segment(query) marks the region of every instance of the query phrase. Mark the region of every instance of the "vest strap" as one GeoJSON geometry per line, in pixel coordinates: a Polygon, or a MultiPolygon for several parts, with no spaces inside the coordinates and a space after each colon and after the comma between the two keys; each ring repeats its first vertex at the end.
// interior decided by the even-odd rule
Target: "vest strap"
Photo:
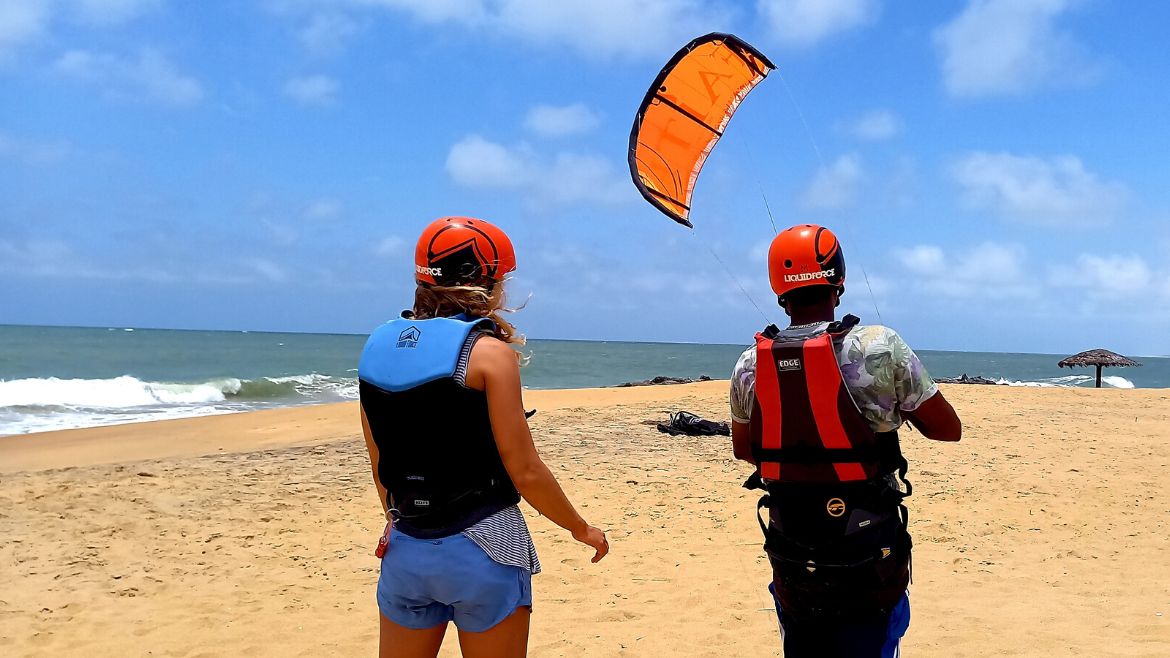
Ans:
{"type": "Polygon", "coordinates": [[[793,446],[781,448],[760,448],[753,451],[757,462],[773,462],[783,464],[824,464],[858,462],[876,462],[883,463],[893,454],[889,448],[877,446],[842,448],[828,448],[816,446],[793,446]]]}

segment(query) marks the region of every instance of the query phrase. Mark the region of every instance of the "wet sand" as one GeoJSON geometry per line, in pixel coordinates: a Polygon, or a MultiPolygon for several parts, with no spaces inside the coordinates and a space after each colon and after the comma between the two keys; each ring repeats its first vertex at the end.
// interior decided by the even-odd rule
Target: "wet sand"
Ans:
{"type": "MultiPolygon", "coordinates": [[[[0,656],[374,656],[377,628],[373,590],[379,564],[370,553],[383,524],[357,422],[357,406],[353,403],[0,438],[0,656]]],[[[929,442],[907,428],[902,436],[916,493],[909,501],[915,547],[912,624],[903,650],[917,656],[1170,656],[1170,391],[944,387],[966,422],[966,437],[957,445],[929,442]]],[[[751,469],[732,460],[726,437],[668,437],[652,427],[672,410],[686,409],[714,419],[727,419],[725,382],[652,388],[526,392],[526,402],[541,410],[531,421],[540,451],[588,520],[609,530],[614,553],[598,565],[588,564],[588,550],[525,506],[546,572],[535,578],[532,656],[779,656],[775,615],[764,587],[770,577],[754,515],[756,494],[738,487],[751,469]]],[[[441,655],[459,655],[452,630],[441,655]]]]}

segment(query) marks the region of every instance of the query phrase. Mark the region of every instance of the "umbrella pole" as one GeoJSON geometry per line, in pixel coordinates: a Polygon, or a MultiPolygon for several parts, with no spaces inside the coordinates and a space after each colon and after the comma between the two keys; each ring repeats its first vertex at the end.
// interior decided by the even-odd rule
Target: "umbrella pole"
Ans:
{"type": "Polygon", "coordinates": [[[1096,369],[1096,388],[1101,388],[1102,380],[1102,366],[1097,364],[1096,369]]]}

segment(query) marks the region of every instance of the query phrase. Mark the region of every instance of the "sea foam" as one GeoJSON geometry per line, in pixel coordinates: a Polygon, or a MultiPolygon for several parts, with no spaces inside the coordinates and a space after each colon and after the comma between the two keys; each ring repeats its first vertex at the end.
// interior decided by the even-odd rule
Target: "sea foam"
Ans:
{"type": "Polygon", "coordinates": [[[152,382],[128,375],[105,379],[28,378],[0,381],[0,436],[10,434],[222,413],[283,406],[356,399],[358,395],[356,379],[310,374],[250,379],[222,378],[195,383],[152,382]]]}
{"type": "Polygon", "coordinates": [[[41,378],[0,381],[0,407],[62,407],[104,409],[123,409],[148,406],[168,405],[195,405],[223,402],[227,395],[239,392],[241,380],[231,378],[196,384],[145,382],[129,375],[108,379],[77,379],[41,378]]]}
{"type": "MultiPolygon", "coordinates": [[[[1095,380],[1095,375],[1078,374],[1027,381],[1000,379],[996,383],[1012,386],[1025,387],[1081,387],[1092,386],[1095,380]]],[[[1113,388],[1128,389],[1136,388],[1134,383],[1124,377],[1111,375],[1101,377],[1104,386],[1113,388]]]]}

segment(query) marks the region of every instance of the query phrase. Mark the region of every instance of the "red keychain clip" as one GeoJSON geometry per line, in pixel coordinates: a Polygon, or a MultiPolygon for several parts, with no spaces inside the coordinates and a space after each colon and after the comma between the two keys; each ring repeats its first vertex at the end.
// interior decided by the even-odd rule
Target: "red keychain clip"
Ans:
{"type": "Polygon", "coordinates": [[[387,550],[393,527],[393,519],[395,518],[397,510],[391,508],[386,512],[387,522],[384,531],[375,549],[374,554],[379,559],[383,558],[387,550]]]}
{"type": "Polygon", "coordinates": [[[393,526],[391,522],[388,522],[382,535],[377,544],[374,554],[379,559],[383,558],[387,550],[393,526]]]}

